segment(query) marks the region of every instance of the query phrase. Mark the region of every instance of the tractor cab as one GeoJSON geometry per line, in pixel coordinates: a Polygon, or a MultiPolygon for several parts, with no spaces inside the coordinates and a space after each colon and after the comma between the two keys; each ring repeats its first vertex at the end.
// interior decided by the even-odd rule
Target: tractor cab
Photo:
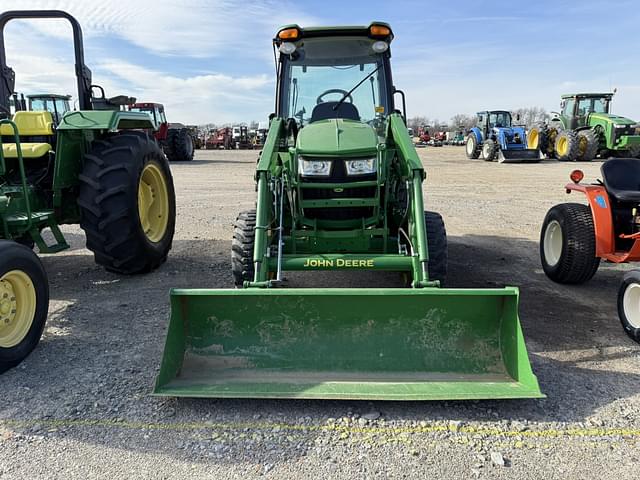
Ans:
{"type": "MultiPolygon", "coordinates": [[[[366,27],[313,28],[302,29],[296,25],[283,27],[273,40],[280,53],[278,65],[276,116],[284,119],[293,139],[294,152],[290,160],[298,188],[298,222],[301,227],[315,228],[348,229],[377,224],[380,220],[380,200],[383,189],[383,178],[377,174],[383,166],[384,155],[380,154],[379,144],[384,142],[388,116],[394,109],[389,47],[394,35],[386,24],[372,24],[366,27]],[[340,187],[328,188],[332,184],[344,184],[345,188],[340,187]]],[[[404,134],[409,138],[405,127],[404,134]]]]}
{"type": "Polygon", "coordinates": [[[477,113],[477,127],[481,129],[486,134],[495,128],[510,128],[512,125],[512,118],[510,112],[506,111],[485,111],[477,113]]]}
{"type": "Polygon", "coordinates": [[[61,122],[62,118],[67,112],[71,111],[70,101],[72,96],[68,95],[46,94],[34,94],[32,95],[27,95],[28,105],[28,110],[34,112],[41,112],[43,111],[50,112],[53,118],[55,125],[57,125],[61,122]]]}
{"type": "Polygon", "coordinates": [[[357,122],[377,128],[393,108],[389,45],[393,37],[390,28],[382,24],[373,24],[369,27],[347,27],[338,29],[302,28],[295,25],[281,29],[274,41],[279,50],[277,116],[282,118],[295,120],[298,128],[337,119],[349,122],[357,122]]]}
{"type": "Polygon", "coordinates": [[[555,119],[561,121],[565,129],[575,129],[588,126],[588,116],[593,113],[602,114],[609,114],[610,104],[614,93],[584,93],[582,94],[568,94],[562,95],[561,106],[561,113],[556,115],[555,119]]]}
{"type": "Polygon", "coordinates": [[[151,117],[154,124],[156,133],[155,135],[156,139],[163,140],[167,138],[169,125],[166,118],[165,109],[162,104],[150,102],[143,102],[141,103],[134,103],[129,106],[129,111],[146,113],[151,117]]]}

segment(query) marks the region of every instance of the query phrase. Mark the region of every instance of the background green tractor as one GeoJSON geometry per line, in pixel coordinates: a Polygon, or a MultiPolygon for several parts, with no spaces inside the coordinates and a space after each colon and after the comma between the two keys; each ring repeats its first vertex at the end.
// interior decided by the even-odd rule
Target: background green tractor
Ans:
{"type": "Polygon", "coordinates": [[[171,291],[172,314],[155,394],[168,396],[409,400],[541,397],[537,382],[530,368],[517,314],[517,289],[444,289],[447,265],[447,239],[442,216],[424,209],[423,184],[426,175],[405,124],[404,94],[394,88],[390,63],[391,28],[385,24],[373,23],[368,26],[305,28],[292,25],[279,30],[274,41],[278,55],[276,109],[256,168],[257,208],[239,213],[233,234],[231,256],[235,290],[181,289],[171,291]],[[333,280],[328,288],[285,288],[284,271],[316,272],[320,270],[350,272],[367,270],[399,272],[396,288],[336,288],[333,280]],[[396,109],[396,96],[402,97],[402,111],[396,109]]]}
{"type": "Polygon", "coordinates": [[[529,134],[529,148],[539,148],[548,156],[563,161],[591,161],[599,154],[603,159],[612,156],[639,157],[640,153],[640,124],[629,119],[609,113],[614,93],[580,93],[562,95],[561,112],[555,112],[549,123],[532,127],[529,134]]]}
{"type": "Polygon", "coordinates": [[[122,107],[136,101],[126,96],[106,98],[102,89],[91,84],[91,71],[85,66],[81,27],[73,17],[63,11],[11,11],[0,14],[0,240],[0,372],[18,364],[37,344],[46,320],[48,299],[46,279],[39,261],[30,249],[36,244],[41,253],[56,253],[69,247],[59,227],[63,224],[80,224],[86,234],[88,247],[94,254],[96,262],[111,271],[127,274],[149,272],[164,263],[171,247],[175,222],[175,194],[167,159],[149,133],[154,127],[148,114],[123,111],[122,107]],[[17,18],[59,18],[68,20],[73,28],[79,111],[69,111],[68,98],[65,112],[54,112],[35,102],[51,95],[34,96],[30,111],[21,110],[25,102],[16,100],[14,71],[7,66],[4,44],[4,28],[7,22],[17,18]],[[50,229],[54,240],[47,243],[41,234],[44,229],[50,229]],[[11,116],[11,102],[17,111],[11,116]]]}

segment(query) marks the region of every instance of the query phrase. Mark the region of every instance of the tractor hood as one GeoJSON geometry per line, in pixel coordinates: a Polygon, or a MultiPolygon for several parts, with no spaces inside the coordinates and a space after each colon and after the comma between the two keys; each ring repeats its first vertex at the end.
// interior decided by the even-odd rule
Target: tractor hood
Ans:
{"type": "Polygon", "coordinates": [[[376,153],[377,137],[375,130],[368,124],[352,120],[338,119],[329,119],[312,123],[301,129],[297,138],[297,145],[298,153],[304,154],[327,155],[354,155],[376,153]]]}
{"type": "Polygon", "coordinates": [[[591,113],[589,118],[600,120],[606,122],[612,123],[618,125],[634,125],[637,123],[627,118],[612,114],[602,113],[591,113]]]}

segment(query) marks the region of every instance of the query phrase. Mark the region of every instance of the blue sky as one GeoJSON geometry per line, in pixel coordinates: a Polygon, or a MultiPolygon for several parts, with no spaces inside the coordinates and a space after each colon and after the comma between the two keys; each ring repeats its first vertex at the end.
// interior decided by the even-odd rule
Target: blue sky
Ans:
{"type": "MultiPolygon", "coordinates": [[[[222,123],[265,119],[273,109],[274,71],[271,40],[278,25],[295,22],[301,25],[368,24],[372,19],[390,22],[395,34],[392,50],[395,84],[407,92],[408,116],[420,115],[446,122],[456,113],[472,113],[478,110],[538,106],[551,110],[557,109],[561,92],[618,89],[613,111],[640,121],[640,67],[638,63],[640,11],[635,0],[608,1],[603,0],[516,2],[459,0],[455,2],[387,1],[348,2],[332,0],[314,1],[142,0],[2,0],[2,9],[57,8],[67,10],[81,21],[85,35],[86,63],[93,70],[94,82],[103,85],[110,95],[126,93],[147,101],[165,102],[170,120],[188,123],[222,123]]],[[[9,64],[16,70],[18,88],[23,92],[48,91],[74,94],[71,30],[61,21],[40,21],[31,23],[11,22],[5,32],[9,64]]]]}

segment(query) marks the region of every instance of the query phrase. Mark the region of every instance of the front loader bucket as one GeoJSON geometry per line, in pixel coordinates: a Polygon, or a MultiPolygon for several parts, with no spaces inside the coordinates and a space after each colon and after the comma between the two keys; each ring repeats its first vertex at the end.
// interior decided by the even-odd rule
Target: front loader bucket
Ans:
{"type": "Polygon", "coordinates": [[[519,398],[544,397],[531,370],[517,314],[518,292],[515,288],[477,290],[428,288],[424,289],[313,289],[173,290],[171,294],[171,317],[161,366],[154,391],[155,395],[197,397],[416,400],[519,398]]]}
{"type": "Polygon", "coordinates": [[[499,162],[504,163],[523,163],[528,162],[532,163],[539,162],[542,158],[539,150],[535,149],[516,149],[506,150],[500,149],[498,153],[499,162]]]}

